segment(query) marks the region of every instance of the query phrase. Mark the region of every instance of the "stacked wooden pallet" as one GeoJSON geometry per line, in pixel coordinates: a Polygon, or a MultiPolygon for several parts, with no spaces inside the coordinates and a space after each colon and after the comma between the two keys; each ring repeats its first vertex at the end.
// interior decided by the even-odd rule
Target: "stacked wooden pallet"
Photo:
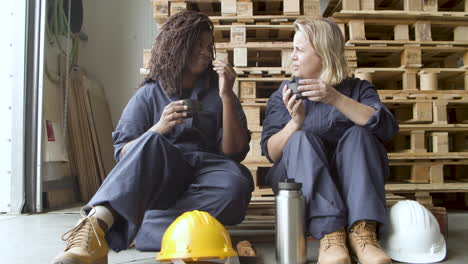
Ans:
{"type": "MultiPolygon", "coordinates": [[[[373,82],[378,88],[382,100],[395,115],[399,122],[401,131],[394,141],[387,145],[391,168],[391,182],[385,187],[389,193],[409,192],[422,199],[430,200],[430,192],[468,192],[468,184],[464,171],[468,169],[468,38],[467,1],[434,1],[415,0],[393,1],[365,0],[344,0],[340,1],[330,1],[322,8],[324,16],[331,16],[340,26],[347,41],[346,56],[349,65],[355,76],[373,82]]],[[[171,15],[185,9],[202,11],[208,14],[215,24],[216,58],[227,60],[233,64],[238,75],[235,88],[248,118],[248,124],[252,133],[251,150],[244,163],[253,173],[256,186],[254,196],[272,195],[271,189],[265,186],[264,179],[270,165],[261,153],[259,144],[266,103],[271,93],[277,89],[280,83],[290,77],[290,55],[292,51],[293,21],[302,15],[312,16],[318,15],[319,0],[278,0],[274,1],[246,0],[222,0],[180,1],[154,0],[154,14],[157,22],[162,23],[171,15]]],[[[145,62],[150,54],[146,51],[145,62]]]]}
{"type": "MultiPolygon", "coordinates": [[[[420,0],[390,1],[368,0],[344,0],[342,1],[328,1],[329,5],[323,8],[326,15],[331,16],[340,26],[347,41],[347,59],[356,77],[369,80],[377,86],[382,100],[395,115],[400,124],[400,134],[387,146],[391,168],[390,182],[386,187],[387,192],[407,195],[412,194],[416,199],[432,202],[431,193],[468,193],[468,181],[466,171],[468,167],[468,114],[468,24],[468,1],[420,0]]],[[[464,201],[468,206],[468,197],[464,201]]]]}
{"type": "MultiPolygon", "coordinates": [[[[265,231],[271,230],[273,193],[265,183],[265,177],[271,165],[261,153],[259,145],[266,104],[271,93],[277,89],[281,82],[290,78],[290,58],[294,32],[293,21],[301,16],[314,16],[321,15],[333,18],[339,25],[346,39],[346,59],[354,76],[371,81],[378,88],[381,99],[394,114],[400,124],[400,134],[386,146],[389,154],[391,176],[386,188],[389,205],[404,198],[412,198],[431,208],[436,215],[446,220],[445,209],[434,206],[431,194],[437,193],[468,193],[468,96],[468,1],[436,0],[291,0],[222,0],[180,1],[154,0],[154,12],[156,21],[161,24],[168,16],[185,9],[202,11],[208,14],[215,24],[215,32],[217,59],[225,59],[233,64],[238,75],[235,88],[247,116],[249,128],[252,132],[251,150],[244,163],[252,172],[255,182],[254,196],[246,222],[258,228],[259,220],[266,220],[265,231]]],[[[468,196],[464,195],[464,202],[468,207],[468,196]]]]}

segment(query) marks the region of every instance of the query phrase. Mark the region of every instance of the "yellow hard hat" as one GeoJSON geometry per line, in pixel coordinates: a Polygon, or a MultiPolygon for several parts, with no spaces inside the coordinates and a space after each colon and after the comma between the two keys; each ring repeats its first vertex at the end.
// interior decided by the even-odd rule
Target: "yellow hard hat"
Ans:
{"type": "Polygon", "coordinates": [[[203,211],[194,210],[183,214],[176,219],[168,228],[164,234],[162,239],[161,250],[157,257],[158,262],[171,262],[174,260],[182,260],[185,262],[200,261],[218,258],[222,260],[226,258],[237,256],[237,252],[233,249],[231,239],[228,232],[222,224],[208,213],[203,211]]]}

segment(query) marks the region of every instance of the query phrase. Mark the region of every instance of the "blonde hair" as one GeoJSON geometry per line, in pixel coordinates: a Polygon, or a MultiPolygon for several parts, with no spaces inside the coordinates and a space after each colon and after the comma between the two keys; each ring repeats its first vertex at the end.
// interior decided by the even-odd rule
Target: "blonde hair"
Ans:
{"type": "Polygon", "coordinates": [[[336,85],[345,79],[348,75],[348,68],[344,54],[344,47],[345,41],[342,33],[338,25],[328,18],[298,18],[294,24],[296,32],[302,32],[309,41],[316,54],[322,59],[322,72],[320,76],[321,80],[330,85],[336,85]]]}

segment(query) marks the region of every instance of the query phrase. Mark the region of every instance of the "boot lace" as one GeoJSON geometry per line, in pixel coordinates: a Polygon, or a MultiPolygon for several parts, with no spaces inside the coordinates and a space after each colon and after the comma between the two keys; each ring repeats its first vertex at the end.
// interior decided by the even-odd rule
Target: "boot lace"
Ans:
{"type": "Polygon", "coordinates": [[[95,227],[91,218],[95,213],[94,207],[89,206],[85,206],[80,210],[80,214],[82,218],[78,225],[74,227],[74,228],[67,232],[62,236],[62,240],[67,242],[67,245],[65,251],[69,250],[70,248],[79,247],[84,249],[90,253],[90,242],[92,239],[93,234],[98,242],[99,246],[102,245],[98,235],[95,227]],[[85,210],[91,207],[90,213],[86,214],[85,210]]]}
{"type": "Polygon", "coordinates": [[[373,222],[365,221],[361,221],[355,225],[351,231],[353,233],[353,237],[355,238],[358,243],[361,250],[362,252],[367,245],[371,245],[377,247],[377,248],[381,248],[378,242],[376,235],[376,224],[373,222]]]}
{"type": "Polygon", "coordinates": [[[324,249],[326,250],[331,247],[334,246],[339,246],[344,247],[345,243],[345,233],[343,230],[339,230],[337,231],[326,235],[322,238],[321,242],[324,243],[324,249]]]}

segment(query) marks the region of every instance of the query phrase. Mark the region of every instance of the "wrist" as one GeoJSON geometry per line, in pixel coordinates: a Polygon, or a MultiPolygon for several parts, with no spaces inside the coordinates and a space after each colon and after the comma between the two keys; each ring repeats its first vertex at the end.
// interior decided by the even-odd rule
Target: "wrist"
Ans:
{"type": "Polygon", "coordinates": [[[343,99],[343,94],[342,94],[339,92],[335,90],[334,93],[334,97],[333,95],[331,102],[330,100],[330,104],[335,106],[336,107],[342,103],[343,99]]]}
{"type": "Polygon", "coordinates": [[[300,130],[302,126],[302,124],[298,124],[297,122],[292,119],[291,119],[289,123],[288,124],[289,130],[292,135],[295,132],[300,130]]]}
{"type": "Polygon", "coordinates": [[[233,91],[227,91],[229,92],[225,92],[221,93],[220,91],[219,95],[221,99],[224,102],[222,103],[226,102],[230,102],[234,101],[236,96],[233,91]]]}

